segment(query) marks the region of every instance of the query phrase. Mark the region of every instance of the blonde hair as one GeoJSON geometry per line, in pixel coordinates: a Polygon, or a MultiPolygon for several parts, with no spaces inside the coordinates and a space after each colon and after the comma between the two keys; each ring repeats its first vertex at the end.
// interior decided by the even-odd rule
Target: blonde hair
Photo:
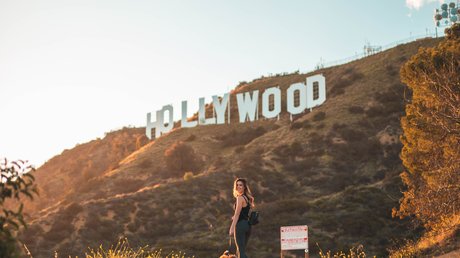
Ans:
{"type": "Polygon", "coordinates": [[[233,189],[233,195],[236,199],[237,198],[239,194],[237,190],[237,182],[242,182],[244,187],[244,189],[243,194],[247,196],[250,200],[250,203],[251,207],[254,207],[254,198],[247,182],[247,179],[243,178],[236,178],[234,182],[233,189]]]}

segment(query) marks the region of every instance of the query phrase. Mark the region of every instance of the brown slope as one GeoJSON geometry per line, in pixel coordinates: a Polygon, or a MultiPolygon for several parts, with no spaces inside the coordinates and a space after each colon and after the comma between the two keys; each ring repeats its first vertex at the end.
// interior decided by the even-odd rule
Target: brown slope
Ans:
{"type": "MultiPolygon", "coordinates": [[[[346,247],[359,241],[375,253],[384,254],[390,238],[407,235],[407,225],[390,217],[390,209],[398,203],[400,185],[398,175],[402,168],[398,156],[400,145],[398,141],[399,119],[403,111],[403,89],[397,73],[401,64],[421,46],[433,46],[437,40],[426,40],[403,45],[366,58],[343,65],[321,70],[327,79],[328,99],[322,106],[295,118],[296,122],[290,122],[285,114],[280,121],[270,120],[244,124],[234,123],[223,126],[205,126],[188,129],[178,129],[133,153],[120,163],[120,167],[96,177],[67,197],[66,202],[76,202],[68,207],[59,207],[35,221],[23,239],[37,255],[48,255],[56,248],[63,254],[81,255],[88,245],[95,247],[102,243],[112,243],[118,236],[127,235],[133,244],[171,248],[175,247],[202,257],[216,256],[225,246],[225,235],[228,229],[231,210],[230,186],[234,176],[244,176],[250,178],[261,211],[267,216],[254,233],[250,251],[260,257],[270,257],[279,252],[279,226],[306,222],[311,228],[311,238],[326,247],[346,247]],[[205,161],[204,167],[196,177],[187,181],[170,173],[164,163],[163,153],[170,145],[179,140],[187,141],[193,133],[195,139],[187,142],[205,161]],[[249,134],[256,138],[249,142],[239,142],[249,134]],[[253,133],[262,128],[263,134],[253,133]]],[[[305,80],[306,74],[294,74],[288,76],[265,78],[240,87],[235,91],[246,91],[278,85],[284,90],[292,83],[305,80]]]]}
{"type": "Polygon", "coordinates": [[[103,139],[98,139],[82,144],[78,144],[73,148],[69,150],[64,150],[61,154],[57,155],[49,160],[34,172],[40,196],[32,201],[25,200],[24,213],[33,218],[39,216],[37,213],[58,205],[60,202],[65,201],[67,195],[72,192],[75,188],[91,179],[115,168],[121,160],[134,151],[146,144],[148,140],[145,134],[145,129],[139,128],[130,128],[126,127],[120,130],[107,133],[103,139]]]}

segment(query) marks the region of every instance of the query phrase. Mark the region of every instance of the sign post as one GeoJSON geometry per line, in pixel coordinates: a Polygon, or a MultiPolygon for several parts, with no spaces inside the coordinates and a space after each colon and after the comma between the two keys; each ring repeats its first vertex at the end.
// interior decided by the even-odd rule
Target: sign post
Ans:
{"type": "Polygon", "coordinates": [[[281,251],[280,257],[283,258],[283,250],[294,250],[305,249],[305,258],[309,258],[308,241],[308,225],[300,225],[298,226],[285,226],[280,228],[281,251]]]}

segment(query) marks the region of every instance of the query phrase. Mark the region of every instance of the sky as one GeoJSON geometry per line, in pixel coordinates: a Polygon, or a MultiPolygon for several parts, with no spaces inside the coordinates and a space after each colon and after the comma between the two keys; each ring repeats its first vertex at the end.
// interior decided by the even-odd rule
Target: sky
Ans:
{"type": "Polygon", "coordinates": [[[172,104],[175,109],[175,121],[179,119],[180,102],[188,99],[190,115],[198,110],[198,98],[205,97],[208,103],[213,95],[222,95],[235,87],[241,81],[250,81],[263,75],[297,71],[311,71],[320,60],[326,63],[361,53],[367,41],[372,45],[384,45],[413,36],[434,33],[433,11],[443,1],[423,0],[352,0],[308,1],[238,0],[224,1],[220,0],[116,1],[89,0],[65,1],[61,0],[47,1],[0,0],[0,157],[28,160],[37,167],[64,150],[97,138],[103,138],[105,133],[127,126],[145,126],[147,112],[154,112],[167,104],[172,104]]]}

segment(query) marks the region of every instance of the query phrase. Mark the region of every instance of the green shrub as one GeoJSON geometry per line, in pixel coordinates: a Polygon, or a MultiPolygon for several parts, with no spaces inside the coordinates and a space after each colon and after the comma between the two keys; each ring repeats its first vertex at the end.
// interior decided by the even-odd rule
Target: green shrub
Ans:
{"type": "Polygon", "coordinates": [[[15,234],[20,228],[21,225],[27,228],[23,214],[23,198],[27,196],[29,198],[33,201],[33,194],[38,194],[37,186],[35,183],[35,178],[33,174],[34,168],[25,161],[20,160],[9,162],[6,158],[0,161],[0,216],[0,257],[19,257],[19,251],[17,247],[17,242],[15,234]],[[13,209],[5,205],[4,207],[5,201],[19,204],[19,206],[13,209]]]}

